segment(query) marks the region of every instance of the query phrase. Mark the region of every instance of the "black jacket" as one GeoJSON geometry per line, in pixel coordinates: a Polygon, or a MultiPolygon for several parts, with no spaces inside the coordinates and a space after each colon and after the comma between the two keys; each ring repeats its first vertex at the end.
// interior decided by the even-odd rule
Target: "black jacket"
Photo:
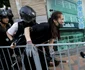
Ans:
{"type": "Polygon", "coordinates": [[[11,26],[7,25],[6,30],[0,25],[0,46],[5,46],[10,45],[10,42],[6,34],[7,29],[11,26]]]}
{"type": "Polygon", "coordinates": [[[32,27],[31,26],[30,34],[32,41],[34,44],[40,44],[45,42],[52,38],[51,31],[51,29],[48,23],[40,23],[42,24],[38,24],[32,27]]]}
{"type": "Polygon", "coordinates": [[[31,27],[37,24],[38,23],[30,23],[28,24],[22,21],[18,22],[18,30],[14,36],[13,42],[14,40],[17,44],[18,45],[25,45],[26,43],[25,36],[23,35],[24,33],[24,29],[27,27],[31,27]]]}
{"type": "MultiPolygon", "coordinates": [[[[51,32],[49,24],[45,22],[46,23],[42,22],[44,23],[38,24],[31,26],[30,31],[30,36],[32,40],[33,43],[35,44],[39,44],[44,42],[50,39],[51,37],[51,32]]],[[[15,36],[14,35],[14,39],[18,39],[19,41],[20,36],[24,39],[22,40],[21,38],[21,41],[24,41],[23,45],[24,44],[26,44],[26,41],[24,36],[23,35],[25,26],[24,25],[22,22],[19,22],[18,25],[18,30],[15,36]]]]}

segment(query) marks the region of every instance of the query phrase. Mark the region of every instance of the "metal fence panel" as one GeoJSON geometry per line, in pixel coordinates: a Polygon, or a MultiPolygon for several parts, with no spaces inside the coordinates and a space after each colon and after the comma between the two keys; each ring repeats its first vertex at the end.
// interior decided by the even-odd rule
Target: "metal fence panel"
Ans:
{"type": "MultiPolygon", "coordinates": [[[[11,47],[7,46],[0,46],[0,51],[1,49],[0,54],[0,67],[1,69],[0,70],[26,70],[29,68],[26,68],[24,61],[25,55],[24,54],[25,50],[24,49],[26,48],[25,45],[21,45],[23,46],[16,46],[16,49],[11,49],[12,53],[11,53],[9,49],[11,47]],[[7,63],[10,62],[10,65],[7,63]],[[23,48],[23,52],[22,50],[23,48]],[[7,54],[9,55],[6,55],[7,54]],[[10,58],[7,58],[8,57],[10,58]]],[[[38,44],[34,46],[38,49],[37,50],[41,51],[44,56],[45,61],[44,61],[46,65],[46,70],[49,70],[49,66],[47,60],[48,62],[47,58],[46,54],[47,55],[45,48],[46,47],[50,46],[49,49],[50,51],[50,47],[52,47],[53,46],[59,48],[57,47],[63,46],[67,46],[68,48],[68,50],[66,50],[67,54],[66,52],[67,56],[65,57],[69,57],[68,58],[67,62],[68,61],[69,70],[72,70],[71,57],[71,51],[70,53],[71,49],[70,47],[72,46],[76,46],[75,50],[77,58],[76,61],[77,59],[78,70],[80,70],[80,63],[79,52],[79,48],[80,46],[84,46],[85,44],[85,42],[80,42],[76,43],[65,43],[51,44],[38,44]],[[39,50],[38,47],[42,47],[42,50],[39,50]]],[[[60,63],[61,65],[60,66],[61,70],[66,70],[64,69],[63,58],[64,56],[62,54],[63,51],[52,51],[54,52],[49,52],[50,56],[52,60],[51,63],[52,61],[53,65],[52,70],[56,70],[57,66],[56,68],[55,64],[56,66],[55,62],[55,58],[58,57],[59,57],[60,63]],[[55,55],[58,53],[59,53],[59,55],[55,55]]],[[[34,60],[34,65],[35,63],[34,67],[35,65],[35,70],[43,70],[42,67],[42,65],[38,63],[37,65],[37,63],[39,59],[41,64],[40,55],[38,55],[39,52],[38,51],[34,52],[38,54],[35,56],[36,55],[31,56],[35,58],[33,58],[34,60]]],[[[31,61],[29,57],[30,56],[27,56],[27,60],[29,67],[30,70],[33,70],[32,66],[33,68],[33,66],[31,61]]]]}

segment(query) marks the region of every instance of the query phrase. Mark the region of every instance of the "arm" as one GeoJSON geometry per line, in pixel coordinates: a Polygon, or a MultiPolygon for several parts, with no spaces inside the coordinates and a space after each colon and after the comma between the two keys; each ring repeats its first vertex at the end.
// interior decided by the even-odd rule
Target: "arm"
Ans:
{"type": "MultiPolygon", "coordinates": [[[[53,44],[54,43],[54,39],[50,39],[49,42],[49,44],[53,44]]],[[[53,46],[52,46],[48,48],[53,48],[53,46]]]]}
{"type": "Polygon", "coordinates": [[[10,40],[11,42],[13,39],[12,35],[11,35],[7,32],[6,32],[7,36],[10,40]]]}
{"type": "Polygon", "coordinates": [[[17,32],[18,28],[18,23],[14,23],[7,31],[6,33],[9,39],[12,41],[13,39],[14,34],[17,32]]]}
{"type": "Polygon", "coordinates": [[[17,32],[18,28],[18,23],[14,23],[7,31],[6,33],[8,37],[12,43],[11,44],[11,48],[14,49],[16,45],[16,43],[11,41],[13,41],[13,35],[17,32]]]}
{"type": "Polygon", "coordinates": [[[50,39],[49,42],[51,44],[55,43],[54,42],[54,39],[50,39]]]}
{"type": "Polygon", "coordinates": [[[26,27],[24,30],[24,34],[27,42],[26,48],[26,52],[27,56],[30,56],[31,58],[32,54],[31,52],[33,52],[34,55],[36,50],[37,52],[37,48],[35,47],[34,46],[34,45],[31,40],[30,33],[30,27],[26,27]],[[30,47],[29,45],[30,43],[30,47]]]}
{"type": "MultiPolygon", "coordinates": [[[[52,56],[52,54],[54,51],[53,46],[49,46],[50,56],[52,56]]],[[[50,39],[49,42],[49,44],[53,44],[54,43],[54,39],[50,39]]]]}
{"type": "Polygon", "coordinates": [[[30,27],[26,27],[24,30],[25,37],[27,42],[31,42],[30,31],[30,27]]]}

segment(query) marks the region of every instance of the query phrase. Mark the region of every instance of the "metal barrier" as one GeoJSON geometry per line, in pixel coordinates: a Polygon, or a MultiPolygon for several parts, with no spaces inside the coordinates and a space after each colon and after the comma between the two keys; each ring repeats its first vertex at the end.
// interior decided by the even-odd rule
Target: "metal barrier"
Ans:
{"type": "MultiPolygon", "coordinates": [[[[72,49],[69,48],[74,45],[75,46],[76,46],[75,50],[77,57],[77,59],[76,59],[78,63],[78,70],[80,70],[80,65],[79,50],[80,46],[84,46],[85,44],[85,42],[79,42],[77,43],[65,43],[51,44],[38,44],[34,46],[38,48],[37,49],[34,53],[36,53],[32,55],[32,58],[30,56],[28,57],[26,53],[23,52],[26,50],[23,50],[27,47],[24,45],[20,46],[16,46],[16,48],[12,50],[9,46],[0,46],[0,70],[50,70],[49,67],[48,63],[47,55],[48,55],[45,50],[47,49],[45,48],[49,46],[49,50],[52,50],[52,51],[49,52],[50,55],[48,57],[51,58],[51,59],[53,63],[53,69],[52,70],[56,70],[57,67],[55,66],[56,64],[55,63],[56,57],[59,57],[60,59],[60,63],[61,65],[60,66],[61,70],[64,70],[63,62],[63,58],[64,56],[62,54],[63,51],[54,51],[53,52],[52,46],[58,47],[56,48],[63,46],[67,46],[68,48],[69,49],[65,51],[67,55],[66,57],[68,57],[68,58],[67,62],[68,60],[69,70],[72,70],[71,61],[70,55],[72,55],[70,53],[72,49]],[[40,52],[44,55],[43,56],[44,61],[41,60],[40,57],[42,58],[43,57],[39,55],[42,55],[38,53],[40,52]],[[43,69],[43,67],[41,61],[46,63],[45,64],[44,66],[47,68],[45,69],[43,69]],[[32,60],[31,60],[33,57],[34,61],[33,62],[34,64],[31,63],[32,60]],[[27,67],[26,69],[26,65],[24,61],[26,61],[27,64],[28,62],[27,67]],[[39,49],[39,47],[42,47],[42,50],[39,49]],[[32,68],[35,66],[35,69],[32,68]],[[60,53],[59,54],[59,55],[56,54],[60,53]]],[[[30,46],[29,44],[28,48],[30,46]]]]}

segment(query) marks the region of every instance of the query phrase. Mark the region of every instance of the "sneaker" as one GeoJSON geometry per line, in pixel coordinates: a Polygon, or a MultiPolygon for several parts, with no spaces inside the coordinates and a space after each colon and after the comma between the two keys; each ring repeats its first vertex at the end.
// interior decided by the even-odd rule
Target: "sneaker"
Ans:
{"type": "Polygon", "coordinates": [[[80,56],[83,58],[85,58],[85,54],[82,52],[80,52],[80,56]]]}
{"type": "MultiPolygon", "coordinates": [[[[55,59],[54,63],[55,61],[55,66],[57,67],[60,63],[60,61],[56,61],[55,59]]],[[[52,60],[49,64],[50,67],[53,67],[53,63],[52,60]]]]}

